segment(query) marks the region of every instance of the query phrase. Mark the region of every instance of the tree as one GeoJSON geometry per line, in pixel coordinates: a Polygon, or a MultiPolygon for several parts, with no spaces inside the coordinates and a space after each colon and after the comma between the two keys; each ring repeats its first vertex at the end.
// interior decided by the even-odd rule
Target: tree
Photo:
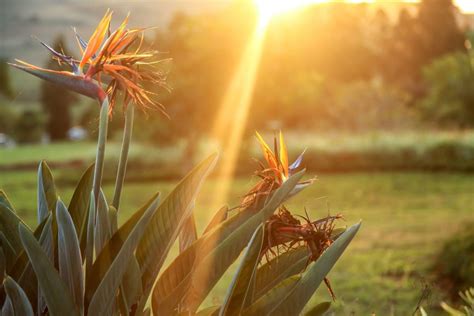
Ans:
{"type": "Polygon", "coordinates": [[[11,87],[11,81],[10,79],[8,66],[5,60],[1,59],[0,60],[0,94],[1,94],[9,98],[13,97],[13,91],[11,87]]]}
{"type": "Polygon", "coordinates": [[[470,127],[474,126],[474,91],[472,87],[474,86],[474,75],[471,61],[468,54],[458,52],[453,54],[447,55],[436,60],[424,69],[424,79],[428,85],[427,95],[420,101],[420,108],[425,118],[429,121],[444,125],[462,127],[470,127]]]}
{"type": "MultiPolygon", "coordinates": [[[[64,140],[67,136],[67,132],[71,126],[71,118],[70,107],[77,101],[77,96],[68,90],[60,88],[53,84],[43,81],[41,87],[41,102],[44,110],[47,115],[47,119],[46,130],[52,141],[64,140]]],[[[53,47],[56,51],[67,53],[63,38],[60,35],[54,42],[53,47]]],[[[57,70],[62,68],[56,60],[49,60],[46,67],[48,69],[52,69],[57,70]]]]}
{"type": "Polygon", "coordinates": [[[456,21],[455,11],[456,9],[451,0],[423,0],[419,6],[416,16],[411,14],[405,9],[400,12],[398,21],[393,30],[391,44],[388,48],[386,58],[392,61],[388,73],[390,79],[397,82],[409,91],[416,95],[421,96],[424,92],[425,88],[422,81],[422,71],[423,67],[429,64],[435,59],[449,53],[464,50],[464,45],[465,37],[463,33],[459,28],[456,21]]]}

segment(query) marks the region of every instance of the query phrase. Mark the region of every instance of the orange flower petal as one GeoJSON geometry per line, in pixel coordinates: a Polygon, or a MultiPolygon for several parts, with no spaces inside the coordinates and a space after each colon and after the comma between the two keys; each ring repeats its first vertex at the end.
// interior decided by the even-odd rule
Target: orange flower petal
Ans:
{"type": "Polygon", "coordinates": [[[105,37],[109,27],[112,16],[112,12],[108,10],[100,22],[98,26],[91,37],[85,50],[80,63],[79,68],[82,69],[86,63],[88,63],[91,57],[96,53],[103,41],[105,37]]]}

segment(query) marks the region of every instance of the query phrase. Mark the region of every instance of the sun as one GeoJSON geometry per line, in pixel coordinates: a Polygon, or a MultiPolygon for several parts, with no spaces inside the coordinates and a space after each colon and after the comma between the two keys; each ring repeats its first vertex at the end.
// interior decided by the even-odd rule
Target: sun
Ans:
{"type": "Polygon", "coordinates": [[[260,24],[263,25],[267,24],[268,22],[273,16],[302,7],[307,5],[328,2],[328,0],[254,0],[259,12],[260,16],[260,24]]]}

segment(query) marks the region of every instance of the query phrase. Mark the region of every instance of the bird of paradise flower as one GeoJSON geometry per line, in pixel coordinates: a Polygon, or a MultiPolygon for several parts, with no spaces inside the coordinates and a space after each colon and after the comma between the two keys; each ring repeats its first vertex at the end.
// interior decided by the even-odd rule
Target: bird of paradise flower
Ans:
{"type": "MultiPolygon", "coordinates": [[[[299,155],[295,161],[290,165],[289,162],[287,147],[284,140],[282,132],[280,131],[279,136],[274,138],[274,149],[273,151],[258,132],[256,132],[256,137],[263,153],[265,159],[266,165],[258,160],[260,168],[254,173],[261,179],[245,196],[241,204],[242,208],[252,204],[261,197],[267,197],[275,189],[279,187],[293,174],[297,171],[301,164],[304,156],[304,151],[299,155]]],[[[314,182],[314,179],[311,179],[298,183],[290,194],[292,196],[314,182]]]]}
{"type": "Polygon", "coordinates": [[[133,123],[133,110],[135,105],[143,110],[154,108],[158,109],[167,117],[163,106],[155,100],[154,93],[147,88],[155,85],[168,89],[166,82],[166,74],[155,67],[159,63],[163,61],[157,58],[158,51],[143,49],[144,35],[145,28],[127,29],[128,15],[115,31],[111,32],[110,27],[113,12],[108,10],[87,42],[75,33],[81,55],[80,60],[55,50],[45,43],[40,42],[53,56],[59,63],[68,65],[70,69],[58,71],[39,67],[17,59],[17,64],[10,65],[40,78],[99,101],[101,106],[96,158],[93,183],[93,199],[98,201],[101,186],[107,137],[108,119],[112,112],[119,96],[123,95],[123,106],[128,109],[125,118],[124,135],[118,169],[113,202],[113,206],[118,209],[125,173],[133,123]]]}
{"type": "Polygon", "coordinates": [[[38,77],[97,100],[102,103],[107,95],[111,112],[118,97],[122,92],[124,108],[131,102],[143,109],[156,108],[166,115],[162,105],[154,99],[154,93],[146,88],[152,85],[156,85],[168,89],[166,82],[166,73],[157,69],[154,65],[163,61],[157,59],[158,51],[148,50],[143,50],[144,34],[145,28],[127,29],[128,15],[115,31],[111,32],[110,27],[113,11],[107,11],[90,38],[87,42],[75,33],[81,55],[79,60],[55,50],[45,43],[41,43],[53,56],[59,63],[68,65],[70,70],[57,71],[39,67],[20,60],[16,60],[17,64],[11,65],[38,77]]]}

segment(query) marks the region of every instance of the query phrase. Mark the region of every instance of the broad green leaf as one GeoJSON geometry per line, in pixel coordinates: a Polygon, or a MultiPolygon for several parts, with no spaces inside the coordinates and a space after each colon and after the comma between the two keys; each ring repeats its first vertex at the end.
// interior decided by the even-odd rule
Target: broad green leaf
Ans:
{"type": "Polygon", "coordinates": [[[93,295],[88,307],[88,315],[107,315],[110,311],[112,309],[118,288],[122,282],[123,276],[128,267],[134,252],[140,241],[150,220],[156,211],[156,208],[152,206],[146,211],[130,233],[127,239],[126,239],[100,283],[93,295]]]}
{"type": "Polygon", "coordinates": [[[11,299],[7,296],[2,307],[1,314],[3,316],[15,316],[12,304],[11,299]]]}
{"type": "Polygon", "coordinates": [[[208,226],[209,230],[205,235],[200,238],[183,252],[179,254],[161,275],[154,289],[152,303],[167,306],[176,306],[178,301],[182,299],[184,295],[184,291],[188,288],[191,275],[191,270],[199,255],[203,258],[204,252],[200,249],[208,249],[214,247],[219,244],[232,232],[244,223],[251,217],[263,208],[265,202],[261,199],[259,202],[241,211],[227,219],[223,222],[212,227],[208,226]]]}
{"type": "Polygon", "coordinates": [[[104,245],[108,242],[112,235],[110,222],[109,219],[109,207],[106,200],[105,196],[102,190],[100,190],[99,198],[97,208],[94,237],[94,243],[96,254],[100,254],[104,245]]]}
{"type": "Polygon", "coordinates": [[[19,228],[21,240],[27,254],[32,265],[47,304],[49,313],[53,316],[72,315],[77,315],[79,314],[74,305],[73,298],[69,295],[69,291],[48,257],[48,256],[43,250],[38,242],[27,228],[20,224],[19,228]]]}
{"type": "Polygon", "coordinates": [[[219,312],[220,308],[220,306],[213,306],[206,308],[196,313],[196,316],[217,316],[219,312]]]}
{"type": "Polygon", "coordinates": [[[9,206],[9,203],[4,200],[0,200],[0,233],[3,233],[2,243],[4,246],[4,250],[7,257],[7,264],[8,270],[11,266],[12,262],[21,251],[23,249],[18,232],[17,228],[19,223],[25,224],[23,222],[14,212],[9,206]],[[13,256],[9,255],[10,249],[13,251],[13,256]]]}
{"type": "Polygon", "coordinates": [[[239,315],[245,307],[246,302],[250,301],[253,294],[253,289],[256,271],[260,258],[263,243],[264,229],[264,224],[261,224],[254,233],[249,243],[246,251],[242,259],[240,266],[235,274],[219,313],[220,316],[229,315],[239,315]]]}
{"type": "Polygon", "coordinates": [[[118,229],[118,212],[116,208],[114,206],[110,205],[109,208],[108,216],[109,218],[109,222],[111,235],[115,234],[115,233],[118,229]]]}
{"type": "MultiPolygon", "coordinates": [[[[270,291],[257,300],[248,308],[241,314],[247,316],[258,315],[273,315],[268,311],[274,308],[275,304],[282,300],[298,285],[301,280],[301,275],[294,275],[284,280],[277,285],[270,291]]],[[[299,313],[295,311],[292,315],[299,315],[299,313]]]]}
{"type": "Polygon", "coordinates": [[[356,234],[361,224],[359,223],[352,226],[328,247],[315,263],[314,262],[309,266],[299,282],[291,292],[289,292],[285,298],[273,302],[270,310],[266,310],[263,314],[270,315],[292,315],[299,314],[302,310],[321,283],[335,264],[351,241],[356,234]]]}
{"type": "Polygon", "coordinates": [[[82,265],[82,261],[79,242],[74,223],[70,214],[61,200],[58,200],[57,204],[56,215],[58,226],[58,259],[60,276],[68,286],[74,301],[80,313],[82,313],[84,290],[84,285],[82,265]]]}
{"type": "Polygon", "coordinates": [[[88,210],[90,202],[90,192],[92,191],[93,175],[94,165],[90,165],[87,169],[82,176],[78,184],[77,185],[69,204],[68,209],[74,223],[75,227],[81,247],[81,254],[84,258],[84,253],[86,245],[87,236],[88,210]]]}
{"type": "Polygon", "coordinates": [[[3,249],[4,249],[5,257],[9,260],[5,262],[7,271],[8,271],[14,268],[14,261],[18,256],[15,250],[4,234],[0,230],[0,243],[3,249]]]}
{"type": "MultiPolygon", "coordinates": [[[[86,278],[86,290],[85,301],[89,302],[98,286],[101,279],[103,279],[113,260],[121,249],[123,244],[139,221],[143,216],[147,210],[152,209],[155,211],[158,209],[159,201],[159,193],[157,193],[143,206],[131,216],[127,222],[122,225],[105,246],[94,262],[90,269],[87,269],[86,278]]],[[[141,283],[141,276],[140,278],[140,285],[141,283]]],[[[93,201],[92,197],[91,201],[93,201]]]]}
{"type": "Polygon", "coordinates": [[[128,314],[133,305],[137,303],[139,299],[143,292],[142,293],[141,273],[140,268],[135,256],[132,256],[128,268],[124,275],[120,289],[121,301],[124,306],[120,306],[123,310],[122,314],[128,314]]]}
{"type": "Polygon", "coordinates": [[[0,283],[4,283],[3,282],[5,276],[6,270],[6,261],[2,246],[1,248],[0,246],[0,283]]]}
{"type": "MultiPolygon", "coordinates": [[[[57,195],[53,177],[50,169],[45,161],[42,161],[39,166],[38,171],[38,190],[37,194],[38,204],[38,223],[40,223],[45,219],[49,212],[53,212],[53,217],[56,207],[57,195]]],[[[54,216],[53,218],[53,224],[55,221],[54,216]]]]}
{"type": "Polygon", "coordinates": [[[184,222],[179,235],[179,246],[180,252],[182,252],[187,248],[194,242],[196,241],[198,236],[197,234],[197,230],[195,220],[193,213],[191,213],[191,214],[184,222]]]}
{"type": "Polygon", "coordinates": [[[207,233],[216,227],[223,222],[228,218],[228,206],[224,206],[217,211],[209,222],[207,226],[204,230],[203,235],[207,233]]]}
{"type": "Polygon", "coordinates": [[[272,196],[262,209],[251,212],[249,217],[246,211],[232,217],[200,238],[186,251],[179,255],[166,271],[162,274],[155,287],[152,299],[152,306],[155,313],[161,312],[166,314],[175,309],[187,292],[188,294],[184,305],[193,312],[197,309],[202,301],[227,269],[237,258],[250,239],[253,233],[258,226],[272,215],[275,210],[287,197],[289,193],[304,174],[304,170],[289,178],[272,196]]]}
{"type": "Polygon", "coordinates": [[[257,271],[256,277],[255,294],[254,298],[257,299],[272,288],[285,279],[291,276],[301,273],[309,263],[308,259],[310,254],[306,246],[302,246],[290,250],[276,257],[259,267],[257,271]]]}
{"type": "Polygon", "coordinates": [[[192,274],[191,282],[191,286],[186,297],[185,304],[192,312],[196,311],[205,298],[231,264],[236,260],[250,239],[254,231],[261,223],[266,221],[283,202],[287,199],[289,194],[304,175],[304,170],[289,178],[281,187],[277,189],[263,209],[259,212],[250,218],[231,233],[218,245],[210,249],[200,249],[206,256],[203,260],[199,262],[192,274]]]}
{"type": "MultiPolygon", "coordinates": [[[[205,178],[210,172],[214,166],[217,160],[217,154],[213,154],[192,170],[175,188],[167,197],[160,206],[158,210],[151,220],[147,228],[144,236],[137,249],[136,255],[142,272],[142,281],[144,289],[145,297],[147,297],[170,249],[176,239],[181,228],[185,220],[191,213],[196,198],[205,178]]],[[[140,302],[139,310],[143,309],[147,298],[140,302]]]]}
{"type": "Polygon", "coordinates": [[[7,276],[3,284],[6,292],[11,301],[11,304],[15,315],[22,316],[32,316],[34,315],[32,307],[25,293],[21,288],[11,277],[7,276]]]}
{"type": "MultiPolygon", "coordinates": [[[[55,249],[55,239],[57,243],[57,236],[53,236],[53,216],[50,211],[47,216],[48,221],[45,226],[45,228],[41,234],[39,239],[39,243],[42,249],[48,257],[51,263],[55,262],[55,253],[57,253],[57,249],[55,249]]],[[[47,304],[42,291],[40,283],[37,287],[37,309],[39,315],[44,314],[45,309],[47,304]]],[[[26,291],[26,288],[22,285],[25,283],[32,282],[28,278],[24,278],[24,283],[19,283],[26,291]]],[[[30,267],[29,273],[33,272],[30,267]]]]}
{"type": "Polygon", "coordinates": [[[305,316],[322,316],[328,311],[331,306],[331,302],[323,302],[313,307],[305,313],[305,316]]]}
{"type": "Polygon", "coordinates": [[[14,210],[12,203],[9,200],[6,194],[3,190],[0,189],[0,205],[2,205],[6,207],[11,209],[13,212],[14,210]]]}
{"type": "MultiPolygon", "coordinates": [[[[23,250],[15,261],[14,267],[8,273],[19,285],[25,292],[34,310],[37,306],[38,298],[38,289],[36,277],[27,255],[25,251],[23,250]]],[[[50,259],[52,256],[52,228],[51,230],[52,217],[50,213],[46,219],[37,227],[34,233],[34,237],[38,240],[42,248],[47,250],[48,256],[50,259]]]]}
{"type": "Polygon", "coordinates": [[[85,253],[86,279],[89,274],[92,267],[94,252],[94,233],[95,227],[94,229],[95,223],[95,200],[94,195],[92,190],[90,193],[89,205],[87,217],[88,217],[87,224],[86,240],[85,253]]]}

